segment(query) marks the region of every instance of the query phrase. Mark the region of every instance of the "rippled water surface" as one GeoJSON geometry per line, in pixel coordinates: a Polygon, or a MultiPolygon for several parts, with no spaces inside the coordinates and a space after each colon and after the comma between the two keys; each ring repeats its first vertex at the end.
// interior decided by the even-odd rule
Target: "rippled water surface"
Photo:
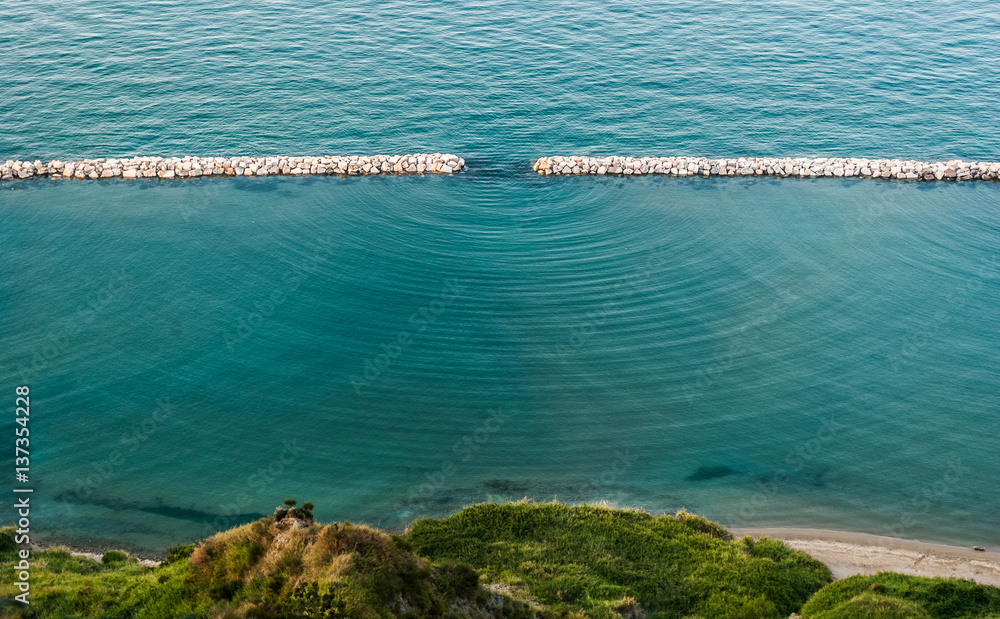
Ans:
{"type": "Polygon", "coordinates": [[[732,525],[768,524],[827,527],[964,543],[999,543],[1000,317],[1000,185],[892,183],[852,180],[540,178],[530,173],[530,159],[545,154],[849,155],[1000,160],[1000,17],[989,2],[918,2],[898,7],[834,3],[490,3],[126,3],[9,2],[0,29],[0,159],[133,155],[454,152],[467,158],[471,169],[457,177],[204,179],[196,181],[21,182],[0,184],[0,385],[31,384],[34,520],[39,536],[155,549],[268,513],[286,495],[316,502],[319,516],[400,527],[419,514],[441,515],[473,501],[513,498],[611,501],[658,511],[685,508],[732,525]]]}

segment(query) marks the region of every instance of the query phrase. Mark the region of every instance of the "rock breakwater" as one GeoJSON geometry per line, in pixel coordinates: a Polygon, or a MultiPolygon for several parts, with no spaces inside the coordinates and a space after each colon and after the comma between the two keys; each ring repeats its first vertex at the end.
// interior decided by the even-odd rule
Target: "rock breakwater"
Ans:
{"type": "Polygon", "coordinates": [[[747,157],[716,159],[697,157],[617,157],[553,156],[539,158],[533,165],[534,171],[544,175],[620,175],[624,176],[657,175],[682,176],[742,176],[817,177],[847,177],[931,181],[996,180],[1000,177],[1000,162],[972,162],[957,160],[945,162],[930,162],[894,159],[836,158],[763,158],[747,157]]]}
{"type": "Polygon", "coordinates": [[[384,174],[452,174],[465,168],[465,160],[452,154],[424,154],[359,156],[321,156],[217,157],[147,157],[87,159],[67,162],[56,160],[48,162],[7,160],[0,167],[0,180],[25,179],[42,176],[67,179],[150,178],[166,179],[211,176],[328,175],[353,176],[384,174]]]}

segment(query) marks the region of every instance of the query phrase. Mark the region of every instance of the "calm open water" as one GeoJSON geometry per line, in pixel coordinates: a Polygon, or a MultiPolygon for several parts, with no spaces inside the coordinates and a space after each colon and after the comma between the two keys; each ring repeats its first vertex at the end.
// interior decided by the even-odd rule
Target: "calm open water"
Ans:
{"type": "Polygon", "coordinates": [[[471,170],[450,178],[293,178],[75,182],[41,180],[0,184],[0,384],[11,395],[4,433],[11,436],[15,384],[31,384],[33,531],[39,537],[158,549],[266,514],[287,495],[317,503],[317,516],[400,528],[419,514],[441,515],[486,499],[605,500],[659,511],[686,508],[727,524],[815,526],[962,543],[1000,544],[1000,315],[1000,184],[917,184],[851,180],[538,178],[529,159],[546,154],[836,155],[1000,160],[1000,21],[993,2],[928,1],[890,7],[852,3],[604,2],[351,3],[81,3],[5,2],[0,37],[0,159],[133,155],[452,152],[466,157],[471,170]]]}

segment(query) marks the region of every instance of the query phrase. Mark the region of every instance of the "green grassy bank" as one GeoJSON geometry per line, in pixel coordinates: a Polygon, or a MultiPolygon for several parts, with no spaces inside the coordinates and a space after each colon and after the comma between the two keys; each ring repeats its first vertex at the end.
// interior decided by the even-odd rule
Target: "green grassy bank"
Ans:
{"type": "Polygon", "coordinates": [[[735,539],[722,527],[694,515],[654,516],[640,512],[591,506],[519,503],[475,505],[442,520],[420,519],[403,535],[392,535],[351,523],[317,524],[302,512],[278,519],[270,517],[218,534],[194,545],[173,547],[165,564],[151,569],[112,551],[101,562],[71,556],[67,550],[51,549],[33,554],[30,607],[13,603],[15,549],[9,529],[0,534],[0,617],[220,617],[421,617],[784,618],[793,613],[823,619],[919,617],[947,618],[1000,617],[1000,589],[954,579],[933,579],[890,574],[833,581],[826,566],[774,540],[735,539]]]}

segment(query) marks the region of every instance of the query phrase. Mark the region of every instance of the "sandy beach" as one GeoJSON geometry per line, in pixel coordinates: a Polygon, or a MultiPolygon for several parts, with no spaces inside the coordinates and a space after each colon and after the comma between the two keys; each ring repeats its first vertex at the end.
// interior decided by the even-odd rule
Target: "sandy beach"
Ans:
{"type": "Polygon", "coordinates": [[[778,539],[824,563],[830,568],[835,578],[842,578],[856,574],[873,574],[885,571],[890,571],[921,576],[939,576],[971,579],[982,584],[1000,586],[1000,552],[978,551],[968,548],[859,533],[803,528],[731,528],[732,533],[740,536],[749,535],[755,538],[766,537],[778,539]]]}

